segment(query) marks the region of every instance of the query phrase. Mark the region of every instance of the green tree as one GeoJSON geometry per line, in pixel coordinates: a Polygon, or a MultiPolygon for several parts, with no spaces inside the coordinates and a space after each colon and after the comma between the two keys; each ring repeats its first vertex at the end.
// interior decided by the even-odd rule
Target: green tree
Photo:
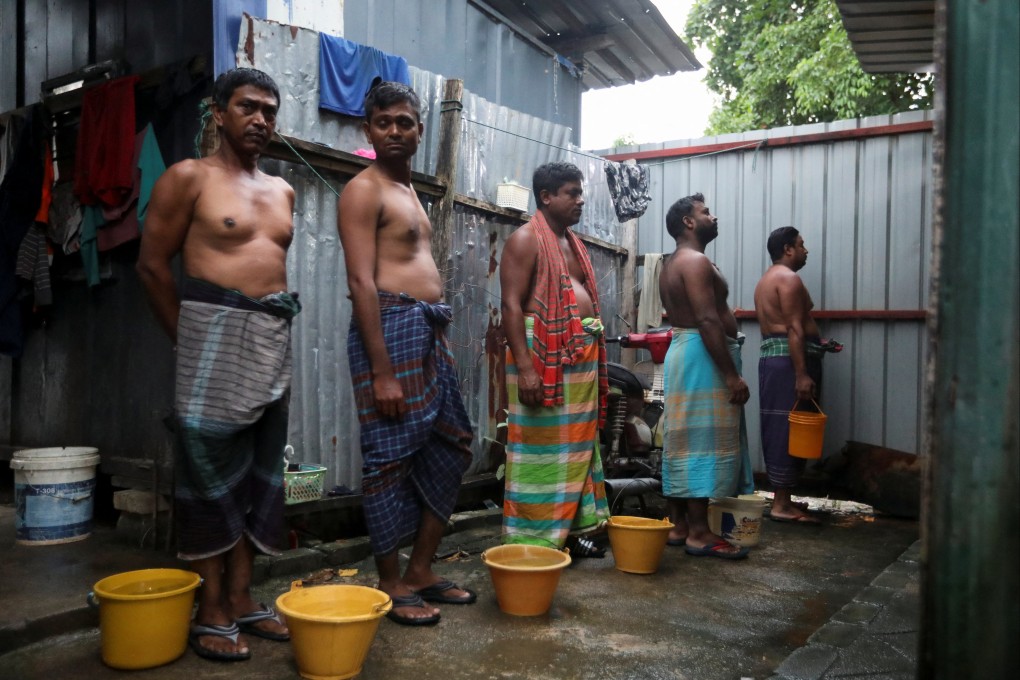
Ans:
{"type": "Polygon", "coordinates": [[[834,0],[698,0],[689,14],[685,30],[688,42],[713,52],[707,68],[706,85],[722,99],[710,118],[707,134],[719,134],[771,127],[830,121],[863,116],[898,113],[906,110],[932,108],[933,82],[929,74],[867,74],[861,68],[847,36],[834,0]]]}
{"type": "Polygon", "coordinates": [[[615,138],[612,144],[613,148],[637,145],[635,134],[631,132],[627,132],[615,138]]]}

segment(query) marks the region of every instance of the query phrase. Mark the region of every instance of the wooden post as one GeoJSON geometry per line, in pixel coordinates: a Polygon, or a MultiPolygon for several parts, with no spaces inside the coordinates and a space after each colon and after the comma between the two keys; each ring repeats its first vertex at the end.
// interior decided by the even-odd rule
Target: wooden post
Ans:
{"type": "Polygon", "coordinates": [[[454,269],[451,259],[453,213],[456,183],[456,171],[458,160],[462,113],[463,81],[458,79],[446,80],[443,99],[440,109],[441,115],[436,175],[445,188],[443,195],[433,204],[430,218],[432,225],[432,254],[444,282],[444,288],[449,286],[454,269]]]}
{"type": "MultiPolygon", "coordinates": [[[[629,332],[642,332],[647,329],[638,329],[636,321],[637,312],[635,299],[636,283],[636,266],[638,246],[638,220],[629,220],[621,224],[621,229],[623,233],[623,244],[628,252],[623,268],[622,285],[622,298],[620,302],[620,315],[631,325],[619,327],[619,334],[625,334],[629,332]]],[[[621,348],[621,356],[620,363],[632,369],[637,360],[637,351],[633,349],[621,348]]]]}

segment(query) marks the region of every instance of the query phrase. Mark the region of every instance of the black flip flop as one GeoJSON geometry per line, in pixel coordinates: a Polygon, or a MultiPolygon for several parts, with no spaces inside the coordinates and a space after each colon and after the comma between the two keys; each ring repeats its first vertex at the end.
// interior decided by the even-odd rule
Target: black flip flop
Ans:
{"type": "Polygon", "coordinates": [[[390,596],[394,607],[386,614],[386,617],[398,624],[412,626],[424,626],[437,624],[440,620],[440,614],[437,613],[427,617],[410,617],[399,615],[394,610],[399,607],[414,607],[425,608],[425,602],[421,596],[415,593],[407,596],[390,596]]]}
{"type": "Polygon", "coordinates": [[[599,546],[590,539],[585,537],[573,536],[568,539],[566,545],[569,550],[571,557],[578,558],[586,558],[601,559],[605,557],[606,553],[606,549],[599,546]]]}

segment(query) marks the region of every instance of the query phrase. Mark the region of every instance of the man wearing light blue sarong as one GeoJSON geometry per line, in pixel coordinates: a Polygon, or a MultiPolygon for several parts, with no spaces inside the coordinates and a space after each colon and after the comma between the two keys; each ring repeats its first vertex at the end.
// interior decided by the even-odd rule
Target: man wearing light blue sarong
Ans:
{"type": "Polygon", "coordinates": [[[705,256],[705,248],[718,234],[718,223],[699,193],[678,200],[667,213],[667,230],[676,241],[676,250],[665,261],[659,283],[662,301],[673,330],[672,343],[666,357],[664,379],[665,402],[662,483],[674,526],[668,538],[669,545],[684,546],[687,554],[734,559],[747,557],[747,549],[733,546],[709,529],[707,518],[708,499],[754,491],[742,405],[749,399],[749,388],[741,376],[740,344],[735,317],[727,302],[728,286],[718,268],[705,256]]]}

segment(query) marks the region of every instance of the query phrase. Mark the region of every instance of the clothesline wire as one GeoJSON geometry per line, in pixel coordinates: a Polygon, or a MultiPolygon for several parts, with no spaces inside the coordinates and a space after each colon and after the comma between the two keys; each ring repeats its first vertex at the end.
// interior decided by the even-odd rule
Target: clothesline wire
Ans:
{"type": "Polygon", "coordinates": [[[325,186],[329,188],[332,193],[339,199],[341,195],[293,146],[284,136],[277,131],[276,134],[293,153],[306,165],[325,186]]]}
{"type": "MultiPolygon", "coordinates": [[[[540,144],[604,162],[611,162],[605,158],[566,147],[557,145],[489,125],[476,120],[464,118],[465,121],[471,123],[540,144]]],[[[672,162],[685,161],[696,159],[736,150],[754,147],[760,147],[765,141],[760,140],[743,145],[697,155],[688,156],[681,158],[660,161],[656,163],[643,163],[647,166],[662,165],[672,162]]],[[[336,197],[340,197],[339,193],[297,150],[282,134],[276,132],[277,136],[315,175],[336,197]]]]}
{"type": "MultiPolygon", "coordinates": [[[[463,118],[464,121],[483,127],[495,130],[503,133],[550,147],[570,152],[582,156],[605,162],[613,162],[603,157],[587,153],[574,148],[564,147],[500,128],[469,118],[463,118]]],[[[673,159],[669,159],[651,163],[641,163],[646,166],[661,165],[674,162],[687,161],[742,149],[761,146],[766,140],[757,140],[746,144],[710,152],[673,159]]]]}

